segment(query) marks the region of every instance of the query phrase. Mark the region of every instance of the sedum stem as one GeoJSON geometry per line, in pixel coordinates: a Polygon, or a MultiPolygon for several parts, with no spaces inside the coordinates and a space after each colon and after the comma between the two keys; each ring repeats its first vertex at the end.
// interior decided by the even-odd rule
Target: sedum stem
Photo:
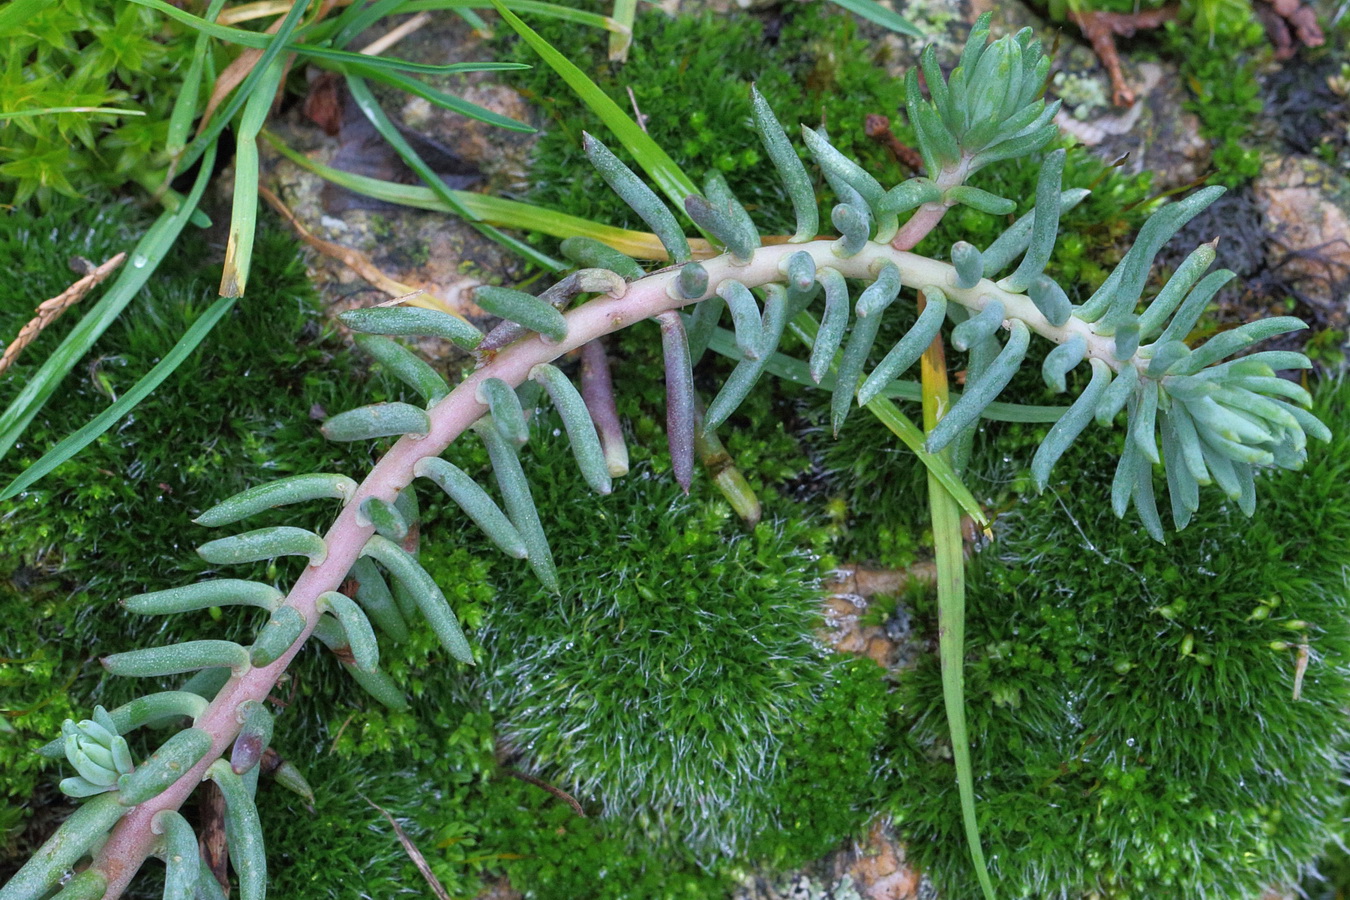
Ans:
{"type": "Polygon", "coordinates": [[[322,594],[338,589],[373,534],[373,526],[358,523],[357,512],[368,497],[390,502],[412,481],[416,462],[439,454],[488,411],[475,397],[481,381],[498,377],[514,388],[526,380],[533,366],[552,361],[607,334],[713,295],[724,280],[735,279],[751,288],[783,280],[779,265],[792,253],[809,252],[818,266],[830,266],[849,278],[872,279],[884,263],[898,266],[903,284],[913,289],[937,284],[951,300],[978,312],[994,297],[1003,303],[1009,318],[1016,318],[1056,344],[1082,333],[1090,354],[1118,370],[1123,364],[1112,357],[1113,341],[1093,335],[1087,324],[1072,318],[1060,329],[1051,325],[1025,296],[1009,293],[985,279],[970,289],[957,288],[952,266],[871,241],[850,258],[837,256],[829,239],[809,242],[760,247],[743,266],[724,255],[704,262],[709,283],[705,296],[687,300],[677,294],[678,269],[663,270],[631,283],[621,297],[601,296],[567,313],[567,335],[556,343],[536,334],[503,348],[430,410],[431,430],[424,437],[403,436],[372,469],[324,537],[329,552],[322,563],[304,570],[284,602],[304,616],[306,625],[298,640],[271,665],[250,669],[230,679],[193,725],[212,735],[211,751],[164,792],[132,809],[114,828],[93,866],[108,878],[106,900],[119,898],[159,839],[150,826],[158,812],[178,809],[203,778],[208,766],[225,753],[241,728],[236,712],[246,701],[264,701],[319,620],[317,601],[322,594]]]}

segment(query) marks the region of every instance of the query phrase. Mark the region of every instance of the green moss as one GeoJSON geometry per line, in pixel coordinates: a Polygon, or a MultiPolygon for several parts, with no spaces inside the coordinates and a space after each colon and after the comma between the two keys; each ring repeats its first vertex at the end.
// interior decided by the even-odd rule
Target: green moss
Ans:
{"type": "Polygon", "coordinates": [[[1171,22],[1165,25],[1163,42],[1169,53],[1180,62],[1182,76],[1191,89],[1193,97],[1184,106],[1199,117],[1204,135],[1212,141],[1211,182],[1233,188],[1250,181],[1261,171],[1261,154],[1249,142],[1252,121],[1263,109],[1256,72],[1262,56],[1257,52],[1268,44],[1263,30],[1248,10],[1246,15],[1217,17],[1209,26],[1209,40],[1197,39],[1196,28],[1171,22]]]}
{"type": "MultiPolygon", "coordinates": [[[[208,569],[191,550],[215,535],[188,522],[205,507],[267,476],[330,469],[363,473],[371,451],[324,442],[310,413],[315,403],[334,411],[357,405],[383,389],[379,379],[363,384],[362,371],[323,324],[294,239],[275,227],[262,228],[255,257],[259,291],[240,304],[157,392],[96,442],[11,503],[0,521],[0,545],[7,549],[0,587],[0,615],[10,624],[0,642],[0,704],[18,735],[0,745],[1,792],[25,802],[35,788],[37,760],[29,751],[58,732],[61,719],[99,703],[112,707],[146,688],[135,679],[98,679],[84,663],[106,653],[190,638],[245,638],[259,622],[249,610],[233,609],[216,621],[206,614],[165,619],[128,615],[115,602],[131,594],[185,584],[208,569]]],[[[63,384],[0,470],[6,483],[58,440],[99,412],[145,373],[214,299],[220,269],[201,265],[200,252],[182,242],[153,281],[63,384]]],[[[127,204],[88,205],[57,198],[48,212],[11,211],[0,244],[0,334],[14,335],[43,298],[57,294],[74,278],[64,264],[74,253],[101,261],[126,244],[144,225],[145,217],[127,204]]],[[[76,308],[31,346],[0,386],[0,401],[7,402],[76,320],[76,308]]],[[[278,520],[320,527],[331,509],[275,514],[278,520]]],[[[256,567],[256,576],[279,583],[295,573],[284,565],[256,567]]]]}
{"type": "Polygon", "coordinates": [[[816,709],[801,722],[785,747],[771,795],[776,825],[761,831],[752,842],[747,857],[783,871],[811,862],[833,849],[845,838],[858,836],[894,783],[897,773],[887,766],[877,766],[878,752],[890,743],[890,697],[882,669],[870,660],[854,658],[835,668],[835,679],[827,686],[816,709]]]}
{"type": "Polygon", "coordinates": [[[9,202],[22,206],[32,197],[45,207],[58,196],[77,197],[99,188],[116,188],[132,180],[155,184],[154,172],[162,173],[167,160],[161,158],[168,133],[168,118],[193,51],[193,41],[181,39],[185,30],[165,22],[149,8],[130,4],[113,7],[88,0],[69,0],[39,5],[8,33],[0,62],[0,112],[77,107],[116,108],[111,114],[70,111],[0,120],[0,181],[9,202]]]}
{"type": "Polygon", "coordinates": [[[600,818],[581,818],[567,804],[540,788],[503,776],[485,786],[482,806],[474,809],[479,830],[468,859],[506,874],[514,888],[531,900],[571,900],[578,897],[612,900],[640,897],[655,900],[705,900],[727,896],[728,880],[719,873],[702,871],[688,859],[654,856],[646,849],[635,852],[626,822],[600,818]]]}
{"type": "Polygon", "coordinates": [[[735,853],[768,821],[767,787],[777,771],[786,729],[813,712],[831,675],[832,662],[812,636],[821,601],[814,585],[823,534],[799,522],[763,523],[747,535],[723,502],[683,498],[677,485],[641,469],[631,473],[609,497],[587,499],[578,478],[549,466],[551,454],[540,454],[531,472],[537,499],[550,529],[564,594],[552,597],[518,567],[501,570],[498,599],[487,615],[483,640],[486,701],[501,717],[504,737],[533,768],[655,839],[689,846],[701,853],[735,853]]]}
{"type": "MultiPolygon", "coordinates": [[[[1267,885],[1291,882],[1339,830],[1341,765],[1349,738],[1342,711],[1350,695],[1344,571],[1350,560],[1350,390],[1343,383],[1322,388],[1318,408],[1338,436],[1331,448],[1316,447],[1304,472],[1275,472],[1264,479],[1256,518],[1247,521],[1229,506],[1204,501],[1201,515],[1162,552],[1133,523],[1116,521],[1105,502],[1100,448],[1081,447],[1061,463],[1067,481],[1004,519],[1001,541],[983,558],[968,601],[966,687],[982,834],[997,881],[1007,897],[1076,897],[1091,889],[1113,898],[1156,896],[1253,896],[1267,885]],[[1294,699],[1300,642],[1307,641],[1311,661],[1294,699]]],[[[904,684],[907,743],[900,759],[906,775],[893,806],[914,855],[952,896],[965,896],[973,885],[961,836],[936,661],[927,659],[904,684]]]]}

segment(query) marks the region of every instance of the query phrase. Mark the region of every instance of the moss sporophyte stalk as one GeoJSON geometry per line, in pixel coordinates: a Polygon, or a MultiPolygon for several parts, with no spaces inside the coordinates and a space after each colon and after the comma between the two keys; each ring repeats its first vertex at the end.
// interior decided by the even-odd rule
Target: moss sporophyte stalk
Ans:
{"type": "MultiPolygon", "coordinates": [[[[562,423],[584,481],[603,495],[616,476],[594,423],[597,395],[578,391],[554,363],[607,335],[649,319],[660,324],[671,470],[688,492],[699,435],[730,419],[768,370],[801,343],[809,382],[829,386],[831,430],[843,428],[855,404],[878,410],[922,448],[934,488],[967,499],[951,462],[1023,364],[1034,339],[1053,345],[1040,370],[1045,384],[1058,393],[1085,362],[1091,380],[1048,431],[1030,466],[1039,487],[1094,419],[1108,427],[1125,411],[1124,446],[1106,490],[1091,502],[1122,517],[1132,506],[1151,537],[1166,539],[1155,491],[1156,466],[1163,466],[1172,521],[1179,530],[1201,513],[1201,487],[1215,485],[1248,516],[1255,514],[1257,471],[1302,467],[1309,437],[1330,439],[1305,389],[1275,376],[1276,369],[1308,368],[1305,356],[1281,350],[1229,358],[1260,340],[1305,326],[1288,316],[1246,324],[1193,347],[1185,341],[1227,272],[1207,274],[1214,248],[1200,246],[1140,308],[1153,260],[1163,243],[1221,193],[1211,187],[1157,210],[1121,263],[1090,293],[1058,283],[1048,270],[1063,213],[1084,199],[1084,191],[1062,189],[1064,150],[1048,151],[1057,104],[1041,99],[1049,63],[1029,29],[989,42],[987,17],[978,22],[955,70],[944,75],[931,48],[920,61],[930,96],[923,96],[915,67],[907,78],[907,108],[927,174],[888,187],[835,147],[825,129],[803,128],[799,137],[837,202],[829,211],[834,237],[820,237],[819,191],[766,97],[753,96],[753,128],[796,213],[796,233],[785,242],[768,241],[719,173],[697,194],[652,159],[659,181],[706,237],[694,245],[668,205],[596,137],[584,137],[586,153],[603,178],[659,238],[674,265],[651,272],[593,241],[573,240],[563,248],[579,269],[539,296],[504,288],[480,290],[479,302],[508,320],[486,336],[450,314],[385,306],[344,315],[347,326],[371,336],[441,336],[476,352],[479,365],[453,388],[395,341],[364,339],[367,348],[422,401],[381,403],[329,416],[323,432],[333,441],[397,440],[366,475],[298,474],[235,496],[201,514],[200,523],[225,525],[289,503],[341,499],[344,507],[324,534],[281,523],[210,541],[198,553],[214,567],[300,556],[304,570],[286,592],[262,582],[223,580],[128,598],[127,605],[153,615],[239,604],[260,606],[269,614],[249,645],[214,638],[111,654],[102,661],[113,674],[159,678],[195,672],[185,684],[94,713],[41,751],[76,767],[66,793],[93,795],[0,891],[0,900],[40,897],[74,868],[62,896],[117,898],[152,854],[165,860],[167,897],[217,896],[221,887],[189,848],[195,835],[178,810],[206,778],[224,795],[230,860],[244,900],[262,900],[268,881],[262,826],[252,793],[273,726],[265,702],[311,635],[332,649],[357,683],[393,712],[409,703],[381,649],[422,617],[450,656],[465,666],[481,661],[443,589],[418,560],[416,478],[432,481],[509,559],[523,560],[544,592],[563,593],[573,560],[557,558],[519,450],[533,438],[527,415],[543,388],[562,423]],[[1001,161],[1040,154],[1033,208],[982,248],[957,242],[943,260],[913,252],[955,206],[1006,217],[1018,202],[966,184],[971,174],[1001,161]],[[884,396],[933,344],[950,320],[952,345],[969,353],[964,386],[925,437],[902,415],[884,412],[884,396]],[[927,304],[912,326],[872,364],[881,323],[901,296],[918,292],[927,304]],[[166,716],[192,722],[143,759],[128,759],[125,734],[166,716]],[[472,430],[495,477],[495,493],[441,455],[472,430]],[[694,368],[711,347],[736,363],[704,411],[695,392],[694,368]]],[[[743,830],[710,835],[691,825],[691,839],[738,847],[750,840],[743,830]]],[[[753,774],[768,758],[727,750],[730,764],[753,774]]],[[[964,818],[980,877],[984,875],[973,815],[964,818]]],[[[951,731],[958,768],[967,750],[963,722],[951,731]]],[[[671,787],[668,802],[686,807],[696,799],[671,787]]],[[[528,741],[529,722],[517,717],[515,730],[528,741]]]]}

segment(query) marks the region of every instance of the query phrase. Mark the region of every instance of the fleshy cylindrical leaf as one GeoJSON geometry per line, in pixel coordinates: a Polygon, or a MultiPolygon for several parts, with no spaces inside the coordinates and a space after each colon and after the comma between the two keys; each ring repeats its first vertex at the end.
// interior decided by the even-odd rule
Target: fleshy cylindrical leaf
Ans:
{"type": "Polygon", "coordinates": [[[373,525],[377,532],[396,541],[402,541],[408,534],[409,526],[395,504],[373,496],[363,500],[358,512],[357,521],[359,525],[373,525]]]}
{"type": "Polygon", "coordinates": [[[275,526],[255,530],[209,542],[199,548],[198,553],[205,561],[217,565],[240,564],[286,556],[307,556],[312,566],[320,565],[327,557],[327,547],[322,537],[312,532],[291,526],[275,526]]]}
{"type": "Polygon", "coordinates": [[[676,264],[682,264],[689,261],[691,254],[687,239],[670,211],[649,187],[645,184],[602,143],[583,131],[584,152],[612,190],[632,208],[658,238],[676,264]]]}
{"type": "Polygon", "coordinates": [[[483,334],[468,322],[448,313],[436,310],[413,307],[395,306],[352,310],[339,314],[339,319],[354,331],[378,335],[413,337],[425,336],[442,338],[466,349],[474,349],[482,340],[483,334]]]}
{"type": "Polygon", "coordinates": [[[530,378],[544,386],[562,420],[579,469],[590,487],[599,494],[609,494],[612,489],[612,481],[605,464],[603,453],[596,429],[579,392],[559,369],[549,364],[541,364],[531,369],[530,378]]]}
{"type": "Polygon", "coordinates": [[[67,872],[74,867],[90,848],[111,829],[126,811],[112,793],[95,798],[79,806],[61,826],[0,890],[0,900],[34,900],[43,896],[67,872]]]}
{"type": "Polygon", "coordinates": [[[853,405],[871,347],[874,343],[885,310],[897,298],[901,283],[900,272],[896,266],[887,263],[878,273],[874,282],[865,289],[859,297],[855,307],[856,317],[838,367],[835,387],[831,399],[831,422],[834,433],[838,433],[853,405]]]}
{"type": "Polygon", "coordinates": [[[237,672],[247,667],[249,660],[248,650],[236,643],[214,640],[184,642],[168,646],[124,652],[103,657],[101,661],[106,670],[115,676],[152,677],[190,672],[205,668],[227,667],[237,672]]]}
{"type": "Polygon", "coordinates": [[[1042,377],[1048,387],[1057,393],[1066,391],[1066,375],[1086,357],[1087,345],[1085,337],[1079,333],[1075,333],[1064,343],[1054,348],[1046,357],[1042,366],[1042,377]]]}
{"type": "Polygon", "coordinates": [[[951,339],[953,346],[958,350],[964,351],[996,334],[1004,322],[1006,315],[1004,304],[1000,299],[993,297],[987,299],[983,308],[977,313],[959,324],[953,329],[951,339]]]}
{"type": "Polygon", "coordinates": [[[519,533],[528,551],[527,560],[540,581],[551,591],[558,591],[556,570],[545,532],[526,477],[514,447],[501,438],[488,417],[475,428],[486,446],[509,518],[519,533]]]}
{"type": "Polygon", "coordinates": [[[1072,306],[1063,289],[1047,275],[1042,274],[1033,279],[1028,289],[1028,295],[1036,307],[1052,326],[1057,328],[1065,325],[1072,314],[1072,306]]]}
{"type": "Polygon", "coordinates": [[[171,737],[133,772],[118,779],[118,799],[124,806],[132,806],[142,803],[161,793],[180,778],[203,758],[211,748],[212,736],[202,729],[190,728],[179,732],[171,737]]]}
{"type": "Polygon", "coordinates": [[[796,231],[789,241],[802,242],[815,238],[818,230],[818,215],[815,189],[800,159],[791,144],[781,124],[761,94],[752,86],[752,112],[754,126],[790,197],[796,219],[796,231]]]}
{"type": "Polygon", "coordinates": [[[415,476],[429,479],[441,487],[499,549],[513,557],[524,560],[528,554],[527,548],[519,532],[488,494],[469,476],[457,467],[441,458],[429,457],[418,461],[414,468],[415,476]]]}
{"type": "Polygon", "coordinates": [[[817,273],[817,280],[824,290],[825,304],[820,327],[813,345],[809,361],[809,373],[818,385],[833,363],[848,325],[850,312],[850,300],[845,279],[838,270],[822,266],[817,273]]]}
{"type": "Polygon", "coordinates": [[[367,335],[355,335],[355,342],[362,350],[376,360],[385,370],[417,392],[426,402],[434,404],[449,393],[450,387],[442,376],[424,360],[403,346],[387,338],[367,335]]]}
{"type": "Polygon", "coordinates": [[[983,410],[994,401],[1016,372],[1025,356],[1029,343],[1030,331],[1022,320],[1013,320],[1008,342],[998,356],[974,385],[968,383],[966,391],[929,434],[926,444],[929,452],[938,452],[978,419],[983,410]]]}
{"type": "Polygon", "coordinates": [[[692,482],[694,455],[696,399],[688,345],[683,325],[677,313],[667,312],[656,317],[661,330],[666,384],[667,433],[673,471],[677,482],[687,494],[692,482]]]}
{"type": "Polygon", "coordinates": [[[503,437],[518,447],[528,442],[529,430],[520,401],[514,389],[500,378],[487,378],[479,383],[476,393],[476,399],[488,407],[493,420],[503,437]]]}
{"type": "Polygon", "coordinates": [[[247,605],[272,610],[285,595],[270,585],[238,579],[218,579],[184,587],[137,595],[123,600],[122,605],[131,612],[149,615],[171,614],[232,605],[247,605]]]}
{"type": "Polygon", "coordinates": [[[306,625],[304,616],[292,606],[283,606],[275,610],[267,623],[260,629],[250,650],[250,661],[256,667],[264,667],[270,665],[287,652],[299,638],[306,625]]]}
{"type": "Polygon", "coordinates": [[[240,723],[240,731],[233,745],[230,760],[231,767],[236,774],[243,774],[258,764],[271,741],[275,722],[271,714],[261,702],[254,700],[249,700],[240,704],[235,711],[236,720],[240,723]]]}
{"type": "MultiPolygon", "coordinates": [[[[598,434],[605,457],[607,470],[613,478],[621,477],[629,472],[629,457],[617,411],[607,356],[602,340],[598,338],[583,345],[581,349],[581,393],[598,434]]],[[[719,301],[704,300],[700,306],[719,301]]]]}
{"type": "Polygon", "coordinates": [[[201,858],[195,833],[185,818],[175,810],[160,810],[152,819],[152,831],[165,836],[165,844],[161,855],[166,865],[164,900],[194,900],[196,887],[201,867],[201,858]]]}
{"type": "Polygon", "coordinates": [[[339,474],[302,474],[281,479],[245,490],[212,507],[193,520],[197,524],[214,527],[232,523],[268,509],[316,499],[337,499],[346,502],[354,495],[357,485],[353,479],[339,474]]]}
{"type": "Polygon", "coordinates": [[[727,279],[718,287],[718,294],[726,303],[732,314],[737,346],[745,360],[754,360],[759,358],[759,350],[763,340],[762,314],[758,304],[750,290],[742,282],[732,279],[727,279]]]}
{"type": "Polygon", "coordinates": [[[786,292],[782,285],[771,283],[765,286],[766,296],[762,326],[762,335],[758,358],[742,360],[733,371],[707,409],[705,427],[715,429],[737,409],[762,374],[770,357],[776,349],[784,331],[787,311],[786,292]]]}
{"type": "Polygon", "coordinates": [[[566,258],[584,267],[603,268],[614,272],[629,281],[639,280],[645,273],[641,267],[635,260],[595,239],[581,236],[573,236],[563,240],[559,249],[566,258]]]}
{"type": "Polygon", "coordinates": [[[983,277],[983,266],[980,251],[967,242],[959,241],[951,247],[951,262],[955,270],[955,286],[962,289],[969,289],[975,287],[983,277]]]}
{"type": "Polygon", "coordinates": [[[331,416],[320,429],[327,439],[342,442],[366,440],[408,434],[424,436],[430,431],[431,426],[429,417],[424,409],[401,402],[376,403],[331,416]]]}
{"type": "Polygon", "coordinates": [[[66,882],[52,900],[102,900],[106,892],[107,886],[107,880],[103,873],[91,868],[79,873],[66,882]]]}
{"type": "Polygon", "coordinates": [[[367,543],[361,554],[375,559],[410,591],[441,643],[456,659],[469,664],[473,663],[472,652],[455,616],[441,590],[416,560],[396,544],[376,534],[367,543]]]}
{"type": "Polygon", "coordinates": [[[567,321],[560,311],[540,298],[514,289],[492,286],[482,286],[475,290],[474,301],[489,313],[521,325],[554,341],[561,341],[567,336],[567,321]]]}
{"type": "Polygon", "coordinates": [[[881,361],[858,390],[858,405],[865,405],[877,397],[902,373],[917,361],[939,332],[946,315],[947,301],[944,293],[935,286],[927,286],[921,290],[928,301],[915,324],[881,361]]]}
{"type": "Polygon", "coordinates": [[[267,875],[266,858],[262,828],[254,802],[240,777],[234,773],[225,760],[218,760],[207,769],[207,777],[216,783],[224,797],[227,813],[225,820],[231,864],[238,876],[240,891],[239,900],[265,900],[267,875]]]}
{"type": "Polygon", "coordinates": [[[378,667],[379,657],[377,640],[369,621],[359,607],[349,598],[339,592],[327,592],[319,596],[318,605],[321,612],[330,612],[337,618],[343,629],[356,666],[366,672],[372,672],[378,667]]]}

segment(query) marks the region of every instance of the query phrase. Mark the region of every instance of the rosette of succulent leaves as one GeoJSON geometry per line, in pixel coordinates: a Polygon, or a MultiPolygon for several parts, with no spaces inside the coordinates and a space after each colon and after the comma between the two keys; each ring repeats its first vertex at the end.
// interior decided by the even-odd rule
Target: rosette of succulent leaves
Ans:
{"type": "Polygon", "coordinates": [[[480,288],[478,302],[507,321],[487,335],[448,313],[393,305],[344,314],[360,345],[423,396],[426,405],[388,402],[334,415],[323,430],[339,442],[398,438],[362,481],[343,474],[304,474],[252,488],[204,512],[196,522],[221,527],[279,505],[333,498],[345,504],[326,535],[286,526],[247,531],[203,544],[200,556],[220,566],[296,554],[309,563],[287,594],[267,584],[221,578],[124,600],[131,612],[156,615],[243,604],[271,612],[251,646],[206,640],[115,654],[102,661],[111,674],[159,678],[196,672],[180,690],[155,693],[67,728],[43,753],[67,758],[77,774],[60,784],[65,794],[88,799],[0,892],[0,900],[42,897],[65,878],[60,898],[119,897],[149,855],[166,863],[165,898],[219,897],[222,889],[201,861],[192,827],[178,809],[204,778],[216,782],[226,799],[229,854],[243,900],[262,900],[266,890],[266,859],[253,790],[274,723],[264,702],[292,658],[312,635],[336,651],[341,665],[381,703],[400,708],[404,693],[381,669],[379,639],[398,641],[412,616],[423,615],[453,658],[472,664],[472,650],[442,592],[404,545],[418,514],[413,485],[419,478],[446,492],[503,552],[528,564],[545,587],[559,582],[520,452],[530,435],[525,411],[546,393],[562,417],[582,478],[603,494],[625,467],[595,425],[596,394],[584,396],[554,362],[604,335],[648,318],[659,322],[666,368],[668,438],[676,479],[689,488],[697,432],[726,422],[759,379],[790,329],[811,345],[806,365],[816,381],[833,379],[833,426],[911,368],[949,320],[951,344],[969,353],[966,387],[926,439],[933,452],[964,438],[1022,365],[1034,337],[1054,345],[1041,366],[1045,383],[1064,392],[1068,373],[1085,365],[1091,377],[1034,453],[1033,477],[1043,487],[1059,457],[1093,420],[1110,428],[1124,410],[1125,443],[1109,496],[1118,516],[1133,506],[1151,535],[1164,539],[1153,475],[1162,466],[1172,521],[1183,529],[1211,483],[1251,515],[1260,467],[1299,468],[1308,436],[1329,439],[1304,390],[1275,371],[1311,366],[1302,353],[1270,351],[1232,358],[1258,341],[1306,326],[1288,316],[1245,324],[1192,346],[1186,341],[1208,303],[1233,272],[1206,272],[1216,256],[1213,244],[1199,246],[1145,304],[1141,300],[1155,255],[1164,242],[1222,192],[1208,187],[1155,213],[1109,278],[1079,303],[1046,272],[1061,215],[1087,192],[1060,190],[1064,151],[1045,152],[1033,208],[986,248],[956,243],[945,262],[909,252],[954,204],[1007,215],[1015,202],[964,184],[972,173],[1004,159],[1044,152],[1058,105],[1041,98],[1050,62],[1027,30],[989,43],[987,21],[979,22],[951,75],[944,77],[931,48],[921,57],[928,98],[910,70],[907,103],[928,175],[886,187],[835,148],[824,131],[803,127],[800,138],[839,202],[830,215],[837,237],[821,237],[814,183],[766,99],[755,94],[753,124],[793,203],[798,226],[791,238],[766,241],[718,173],[684,203],[689,217],[714,240],[712,254],[697,260],[672,210],[597,139],[586,137],[588,156],[604,178],[662,240],[674,265],[648,273],[636,261],[592,240],[571,238],[562,249],[579,267],[539,296],[502,288],[480,288]],[[476,352],[478,366],[454,388],[393,338],[431,335],[476,352]],[[740,359],[701,416],[692,370],[726,321],[720,338],[740,359]],[[468,432],[487,447],[498,497],[439,455],[468,432]],[[917,299],[923,307],[914,326],[868,370],[880,322],[892,305],[917,299]],[[191,721],[146,758],[134,760],[124,736],[149,722],[191,721]],[[349,578],[360,584],[352,599],[338,590],[349,578]]]}

